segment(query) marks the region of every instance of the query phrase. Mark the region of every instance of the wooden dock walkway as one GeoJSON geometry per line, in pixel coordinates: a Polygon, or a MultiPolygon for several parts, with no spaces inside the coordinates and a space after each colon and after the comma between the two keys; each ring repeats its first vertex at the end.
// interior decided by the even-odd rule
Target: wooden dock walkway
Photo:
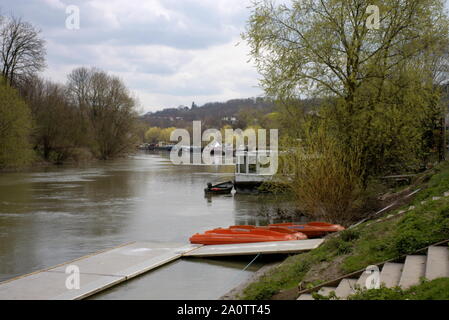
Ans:
{"type": "Polygon", "coordinates": [[[201,257],[247,255],[255,254],[294,253],[311,250],[318,247],[324,241],[321,239],[308,240],[230,245],[209,246],[169,243],[134,243],[128,244],[85,257],[47,269],[19,277],[0,283],[0,300],[79,300],[88,297],[182,257],[201,257]],[[71,285],[67,286],[68,279],[74,275],[73,268],[79,271],[80,288],[71,288],[71,285]]]}

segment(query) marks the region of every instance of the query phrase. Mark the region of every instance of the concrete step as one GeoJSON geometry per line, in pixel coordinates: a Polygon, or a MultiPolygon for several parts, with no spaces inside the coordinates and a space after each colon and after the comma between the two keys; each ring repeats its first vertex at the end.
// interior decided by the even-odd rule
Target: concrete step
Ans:
{"type": "Polygon", "coordinates": [[[380,274],[380,278],[381,284],[383,284],[388,288],[392,288],[398,286],[402,273],[402,272],[404,265],[399,263],[385,263],[380,274]]]}
{"type": "Polygon", "coordinates": [[[427,261],[425,275],[426,279],[433,280],[438,278],[449,277],[449,251],[448,247],[440,246],[433,246],[428,249],[427,261]]]}
{"type": "Polygon", "coordinates": [[[304,300],[302,301],[314,300],[313,296],[310,294],[302,294],[302,296],[301,294],[297,300],[304,300]]]}
{"type": "Polygon", "coordinates": [[[357,279],[343,279],[338,286],[335,291],[337,296],[341,299],[346,299],[347,297],[355,292],[356,282],[357,284],[357,279]]]}
{"type": "Polygon", "coordinates": [[[327,296],[326,297],[330,295],[331,293],[336,291],[336,288],[334,287],[323,287],[318,291],[318,295],[319,294],[323,296],[327,296]]]}
{"type": "Polygon", "coordinates": [[[425,276],[426,263],[427,257],[422,255],[408,255],[406,259],[403,269],[400,281],[399,282],[399,286],[406,289],[412,286],[420,283],[420,279],[425,276]]]}

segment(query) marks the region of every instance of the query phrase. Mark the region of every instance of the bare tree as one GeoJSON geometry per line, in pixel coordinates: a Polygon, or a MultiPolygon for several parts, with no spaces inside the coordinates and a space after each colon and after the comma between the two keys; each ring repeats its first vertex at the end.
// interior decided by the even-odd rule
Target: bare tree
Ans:
{"type": "Polygon", "coordinates": [[[31,24],[23,21],[20,18],[12,17],[0,19],[0,65],[2,74],[9,84],[16,84],[25,78],[42,70],[45,66],[45,41],[40,38],[40,30],[35,27],[31,24]]]}
{"type": "Polygon", "coordinates": [[[88,69],[84,68],[79,68],[72,71],[68,78],[68,90],[71,100],[81,111],[84,116],[89,120],[92,132],[95,142],[94,150],[102,160],[115,157],[125,153],[133,147],[136,141],[135,131],[136,119],[136,101],[124,84],[119,78],[107,74],[107,73],[95,68],[88,69]]]}

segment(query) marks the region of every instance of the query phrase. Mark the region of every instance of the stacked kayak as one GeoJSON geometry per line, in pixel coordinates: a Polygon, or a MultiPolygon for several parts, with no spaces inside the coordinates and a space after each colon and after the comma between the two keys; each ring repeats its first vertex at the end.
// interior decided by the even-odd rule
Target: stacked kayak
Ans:
{"type": "Polygon", "coordinates": [[[332,224],[321,222],[311,222],[306,224],[300,225],[292,223],[273,224],[269,226],[274,227],[278,227],[287,228],[293,231],[301,232],[306,235],[310,238],[322,237],[329,233],[337,232],[345,230],[343,226],[336,224],[332,224]]]}
{"type": "Polygon", "coordinates": [[[215,245],[249,243],[279,241],[302,240],[307,239],[306,235],[293,229],[275,226],[271,227],[239,226],[233,226],[225,229],[219,228],[207,231],[205,233],[193,235],[190,239],[191,244],[215,245]]]}

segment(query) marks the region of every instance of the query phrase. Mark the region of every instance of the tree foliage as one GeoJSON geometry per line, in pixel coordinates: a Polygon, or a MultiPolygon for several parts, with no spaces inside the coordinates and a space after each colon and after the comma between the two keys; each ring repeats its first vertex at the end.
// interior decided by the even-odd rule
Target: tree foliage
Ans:
{"type": "Polygon", "coordinates": [[[356,92],[368,79],[384,79],[394,71],[397,66],[406,61],[441,48],[441,40],[447,38],[447,18],[444,13],[444,1],[438,0],[309,0],[292,0],[290,5],[275,5],[273,1],[259,0],[255,4],[245,37],[251,46],[253,56],[260,72],[264,75],[263,84],[268,93],[275,97],[296,96],[307,93],[333,95],[343,98],[348,102],[354,102],[356,92]],[[369,14],[365,11],[369,5],[378,5],[381,15],[380,28],[376,30],[369,29],[366,24],[369,14]]]}
{"type": "Polygon", "coordinates": [[[22,100],[17,91],[6,84],[4,80],[0,79],[0,168],[22,166],[28,164],[33,159],[33,154],[28,141],[32,126],[30,111],[26,103],[22,100]]]}
{"type": "Polygon", "coordinates": [[[299,142],[290,140],[291,151],[281,155],[281,168],[285,174],[287,184],[291,189],[300,209],[313,220],[331,221],[335,223],[347,224],[359,217],[360,209],[363,204],[363,185],[360,173],[363,168],[359,150],[356,148],[348,152],[340,147],[340,143],[334,136],[330,136],[323,124],[318,128],[308,127],[305,131],[305,138],[299,142]]]}
{"type": "Polygon", "coordinates": [[[281,109],[290,121],[290,131],[296,131],[298,138],[302,133],[296,121],[310,118],[304,112],[296,111],[302,107],[296,102],[305,96],[320,99],[321,103],[315,118],[326,123],[327,129],[341,142],[341,147],[350,150],[362,144],[361,155],[366,167],[364,181],[371,175],[410,169],[409,165],[416,165],[429,150],[423,149],[424,136],[435,141],[435,136],[428,136],[442,115],[438,89],[435,85],[435,70],[448,44],[448,20],[444,10],[444,1],[438,0],[317,0],[291,1],[290,5],[284,4],[276,5],[273,1],[263,0],[255,3],[245,36],[251,47],[254,60],[263,77],[262,84],[268,94],[278,100],[281,105],[288,106],[281,109]],[[380,24],[378,29],[370,29],[366,23],[369,17],[366,9],[371,4],[380,8],[380,24]]]}
{"type": "Polygon", "coordinates": [[[165,142],[167,143],[170,142],[170,137],[171,133],[177,128],[172,127],[166,128],[155,127],[151,127],[146,131],[145,136],[145,140],[150,143],[154,143],[165,142]]]}
{"type": "Polygon", "coordinates": [[[319,152],[315,160],[287,157],[294,174],[294,191],[312,213],[325,217],[339,211],[338,219],[352,218],[347,216],[362,194],[356,190],[367,187],[371,177],[386,174],[417,170],[438,143],[443,113],[438,85],[444,72],[441,68],[448,46],[448,19],[444,10],[444,0],[293,0],[288,3],[278,4],[270,0],[256,0],[252,12],[244,38],[248,41],[254,61],[263,77],[261,83],[267,94],[280,104],[280,122],[289,136],[297,140],[286,139],[288,148],[302,152],[319,152]],[[371,13],[366,9],[373,4],[379,8],[380,16],[379,26],[372,27],[367,23],[371,13]],[[304,107],[304,97],[308,98],[308,105],[316,103],[317,107],[307,111],[304,107]]]}

